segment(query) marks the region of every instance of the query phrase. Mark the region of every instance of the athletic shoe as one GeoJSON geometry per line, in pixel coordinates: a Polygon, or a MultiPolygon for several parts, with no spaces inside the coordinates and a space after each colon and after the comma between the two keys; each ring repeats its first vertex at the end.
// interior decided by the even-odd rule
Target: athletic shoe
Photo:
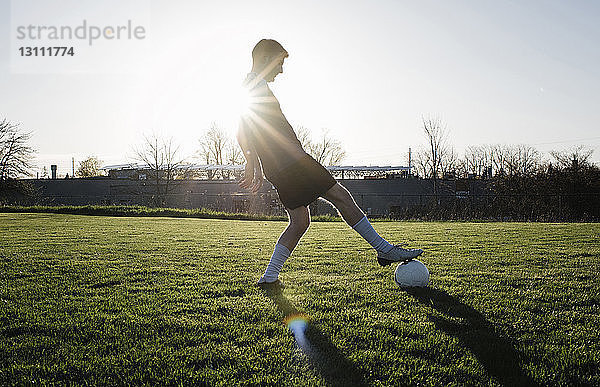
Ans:
{"type": "Polygon", "coordinates": [[[267,282],[262,276],[257,283],[256,286],[266,290],[277,289],[282,289],[285,287],[282,281],[279,279],[276,280],[271,282],[267,282]]]}
{"type": "Polygon", "coordinates": [[[417,257],[423,253],[423,249],[405,249],[399,245],[395,245],[393,249],[389,253],[378,252],[378,263],[382,266],[387,266],[395,262],[406,262],[411,260],[417,257]]]}

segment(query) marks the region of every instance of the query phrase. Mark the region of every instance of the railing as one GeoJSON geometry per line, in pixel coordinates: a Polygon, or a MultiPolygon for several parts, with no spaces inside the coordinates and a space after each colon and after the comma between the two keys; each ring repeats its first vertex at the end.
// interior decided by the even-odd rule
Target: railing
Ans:
{"type": "MultiPolygon", "coordinates": [[[[473,195],[464,193],[454,194],[428,194],[358,193],[353,196],[357,203],[366,214],[372,217],[414,218],[435,219],[479,219],[539,221],[600,221],[600,193],[550,194],[535,195],[531,194],[500,195],[486,194],[473,195]]],[[[82,195],[48,196],[40,200],[41,205],[83,205],[88,204],[111,205],[138,205],[183,208],[205,208],[219,211],[262,214],[267,215],[285,215],[285,210],[274,192],[253,195],[248,193],[222,194],[198,193],[174,193],[158,196],[149,194],[127,195],[82,195]]],[[[336,211],[330,204],[319,201],[310,205],[312,215],[336,214],[336,211]]]]}

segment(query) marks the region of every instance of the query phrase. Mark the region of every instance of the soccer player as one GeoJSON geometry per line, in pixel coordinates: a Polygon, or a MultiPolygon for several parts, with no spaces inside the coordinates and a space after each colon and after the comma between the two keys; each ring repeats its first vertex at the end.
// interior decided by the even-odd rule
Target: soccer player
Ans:
{"type": "Polygon", "coordinates": [[[394,262],[408,261],[420,255],[424,251],[420,249],[407,249],[389,243],[376,232],[349,192],[333,178],[325,168],[304,151],[293,129],[283,114],[278,101],[268,86],[283,69],[284,60],[289,56],[287,52],[276,40],[264,39],[257,43],[252,52],[253,66],[244,83],[249,93],[249,107],[242,115],[237,138],[246,160],[245,173],[240,183],[241,187],[255,193],[259,190],[263,182],[263,173],[267,180],[276,188],[279,197],[289,216],[289,224],[277,241],[269,263],[264,273],[258,281],[260,287],[283,286],[278,277],[280,271],[310,224],[309,204],[320,197],[334,205],[346,223],[362,236],[377,252],[378,263],[384,267],[394,262]]]}

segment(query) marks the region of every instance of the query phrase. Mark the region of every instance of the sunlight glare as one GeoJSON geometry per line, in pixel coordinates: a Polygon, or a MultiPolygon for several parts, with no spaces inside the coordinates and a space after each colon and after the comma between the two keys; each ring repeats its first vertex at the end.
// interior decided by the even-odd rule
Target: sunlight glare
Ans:
{"type": "Polygon", "coordinates": [[[305,333],[308,328],[308,317],[299,313],[288,316],[284,319],[284,323],[292,333],[300,349],[307,351],[310,349],[310,344],[305,336],[305,333]]]}
{"type": "Polygon", "coordinates": [[[237,116],[244,116],[248,114],[250,106],[251,101],[251,97],[249,91],[243,87],[239,87],[236,94],[234,103],[236,108],[237,116]]]}

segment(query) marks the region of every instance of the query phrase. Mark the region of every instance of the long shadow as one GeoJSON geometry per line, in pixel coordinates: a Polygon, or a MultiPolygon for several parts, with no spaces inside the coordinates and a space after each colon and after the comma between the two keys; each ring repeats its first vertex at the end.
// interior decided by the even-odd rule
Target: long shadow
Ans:
{"type": "MultiPolygon", "coordinates": [[[[291,330],[294,334],[297,344],[308,359],[311,365],[326,381],[328,385],[337,386],[366,386],[368,385],[359,369],[349,360],[345,357],[335,345],[312,324],[309,321],[305,331],[291,330]]],[[[283,296],[281,291],[277,289],[263,290],[264,294],[271,299],[283,316],[285,320],[293,316],[302,314],[283,296]]]]}
{"type": "Polygon", "coordinates": [[[435,325],[439,329],[449,335],[456,337],[462,345],[470,350],[477,358],[489,374],[502,384],[509,386],[534,386],[538,384],[522,371],[519,362],[520,354],[514,348],[508,339],[502,337],[496,333],[493,325],[485,319],[483,315],[475,309],[461,302],[456,298],[441,290],[430,288],[415,288],[405,290],[414,297],[422,304],[431,307],[444,316],[440,317],[430,314],[428,317],[435,325]]]}

